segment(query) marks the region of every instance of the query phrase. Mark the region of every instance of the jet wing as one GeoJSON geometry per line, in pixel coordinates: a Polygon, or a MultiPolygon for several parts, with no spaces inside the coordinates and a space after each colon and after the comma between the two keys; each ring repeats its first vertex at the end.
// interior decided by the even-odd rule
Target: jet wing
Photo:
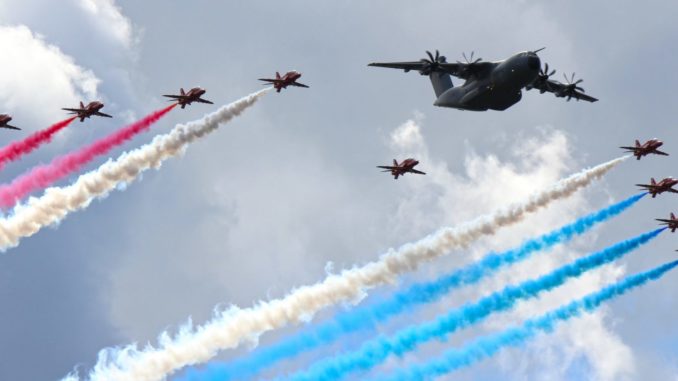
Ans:
{"type": "Polygon", "coordinates": [[[6,124],[7,125],[0,126],[0,127],[8,129],[18,130],[22,130],[20,128],[6,124]]]}
{"type": "Polygon", "coordinates": [[[644,184],[634,184],[637,186],[642,188],[653,189],[658,187],[656,185],[644,184]]]}
{"type": "Polygon", "coordinates": [[[183,95],[164,95],[162,96],[174,99],[184,99],[188,98],[187,96],[183,95]]]}
{"type": "Polygon", "coordinates": [[[623,146],[618,148],[623,149],[624,149],[635,152],[638,147],[623,146]]]}
{"type": "Polygon", "coordinates": [[[656,150],[652,152],[655,154],[660,155],[669,156],[669,154],[665,152],[656,150]]]}
{"type": "Polygon", "coordinates": [[[401,167],[389,166],[377,166],[377,168],[379,168],[389,170],[397,170],[402,169],[401,167]]]}
{"type": "Polygon", "coordinates": [[[411,169],[407,172],[409,172],[417,174],[426,175],[426,173],[415,169],[411,169]]]}
{"type": "Polygon", "coordinates": [[[291,86],[301,87],[305,88],[309,88],[310,87],[306,85],[301,83],[295,82],[290,83],[291,86]]]}
{"type": "MultiPolygon", "coordinates": [[[[568,85],[562,83],[557,81],[551,80],[547,80],[543,82],[536,82],[531,86],[537,89],[541,92],[550,92],[562,97],[568,97],[570,94],[563,93],[568,85]]],[[[571,98],[578,100],[582,100],[590,102],[594,102],[598,101],[598,99],[588,95],[581,91],[576,90],[571,94],[571,98]]]]}
{"type": "MultiPolygon", "coordinates": [[[[437,63],[439,70],[462,79],[468,79],[469,77],[483,73],[495,66],[495,63],[484,61],[486,62],[469,63],[464,63],[458,62],[454,63],[440,62],[437,63]]],[[[368,64],[368,66],[401,69],[407,72],[414,70],[418,71],[423,70],[430,64],[425,61],[414,61],[412,62],[375,63],[368,64]]]]}
{"type": "Polygon", "coordinates": [[[87,111],[84,109],[66,108],[62,108],[62,110],[69,111],[73,113],[82,113],[87,111]]]}
{"type": "Polygon", "coordinates": [[[197,98],[195,101],[200,103],[213,104],[213,102],[201,98],[197,98]]]}
{"type": "Polygon", "coordinates": [[[678,220],[674,220],[674,221],[666,219],[657,219],[655,220],[663,223],[670,223],[675,221],[678,222],[678,220]]]}
{"type": "Polygon", "coordinates": [[[666,191],[673,193],[678,193],[678,190],[672,189],[674,188],[670,188],[666,191]]]}
{"type": "Polygon", "coordinates": [[[100,116],[102,117],[113,118],[112,116],[101,112],[95,112],[94,115],[100,116]]]}
{"type": "Polygon", "coordinates": [[[274,83],[280,80],[274,79],[269,79],[261,78],[257,80],[271,83],[274,83]]]}

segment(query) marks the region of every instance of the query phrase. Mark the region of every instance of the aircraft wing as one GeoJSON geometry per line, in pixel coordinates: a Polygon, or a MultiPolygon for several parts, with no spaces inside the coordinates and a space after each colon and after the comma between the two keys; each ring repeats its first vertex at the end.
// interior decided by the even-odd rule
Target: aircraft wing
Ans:
{"type": "Polygon", "coordinates": [[[309,88],[310,87],[306,85],[301,83],[295,82],[290,83],[291,86],[301,87],[305,88],[309,88]]]}
{"type": "MultiPolygon", "coordinates": [[[[657,219],[655,220],[663,223],[669,223],[673,222],[672,220],[664,219],[657,219]]],[[[676,221],[678,221],[677,219],[676,221]]]]}
{"type": "Polygon", "coordinates": [[[269,79],[261,78],[257,80],[271,83],[274,83],[280,80],[274,79],[269,79]]]}
{"type": "Polygon", "coordinates": [[[417,174],[426,175],[426,173],[415,169],[411,169],[407,172],[409,172],[417,174]]]}
{"type": "MultiPolygon", "coordinates": [[[[548,92],[553,93],[560,96],[567,97],[570,95],[564,92],[568,85],[562,83],[557,81],[551,80],[547,80],[543,82],[536,82],[531,86],[537,89],[541,92],[548,92]]],[[[587,95],[583,92],[578,90],[574,90],[570,97],[578,100],[582,100],[590,102],[595,102],[599,100],[591,96],[587,95]]]]}
{"type": "Polygon", "coordinates": [[[174,99],[185,99],[188,97],[184,95],[164,95],[162,96],[174,99]]]}
{"type": "Polygon", "coordinates": [[[85,109],[66,108],[62,108],[62,110],[69,111],[73,113],[82,113],[86,111],[85,109]]]}
{"type": "Polygon", "coordinates": [[[198,98],[194,101],[201,103],[211,104],[215,104],[214,103],[208,100],[202,99],[203,98],[198,98]]]}
{"type": "Polygon", "coordinates": [[[678,190],[676,190],[672,188],[671,188],[666,191],[673,193],[678,193],[678,190]]]}
{"type": "Polygon", "coordinates": [[[20,128],[6,124],[0,127],[10,129],[17,130],[21,130],[20,128]]]}
{"type": "Polygon", "coordinates": [[[635,185],[642,188],[651,189],[657,188],[657,186],[656,185],[644,184],[637,184],[635,185]]]}
{"type": "Polygon", "coordinates": [[[390,166],[377,166],[377,168],[385,169],[390,171],[391,170],[397,170],[401,169],[400,167],[390,166]]]}
{"type": "MultiPolygon", "coordinates": [[[[495,66],[495,63],[484,61],[473,63],[464,63],[458,62],[454,63],[438,62],[438,68],[442,71],[462,79],[467,79],[472,76],[485,72],[495,66]]],[[[413,61],[411,62],[376,63],[369,63],[368,66],[401,69],[407,72],[414,70],[418,71],[423,70],[430,64],[425,61],[413,61]]]]}
{"type": "Polygon", "coordinates": [[[630,151],[634,151],[635,152],[637,148],[638,147],[623,146],[618,148],[623,149],[625,149],[630,151]]]}
{"type": "Polygon", "coordinates": [[[669,154],[665,152],[657,150],[653,151],[654,154],[660,155],[669,156],[669,154]]]}
{"type": "Polygon", "coordinates": [[[102,117],[113,118],[112,116],[101,112],[95,112],[94,115],[100,116],[102,117]]]}

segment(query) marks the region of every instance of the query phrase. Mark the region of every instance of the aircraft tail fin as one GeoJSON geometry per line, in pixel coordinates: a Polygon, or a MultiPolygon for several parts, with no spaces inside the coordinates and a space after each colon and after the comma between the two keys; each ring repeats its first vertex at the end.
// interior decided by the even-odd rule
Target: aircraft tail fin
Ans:
{"type": "Polygon", "coordinates": [[[651,178],[651,185],[656,185],[656,180],[653,178],[651,178]]]}
{"type": "Polygon", "coordinates": [[[674,220],[676,219],[676,217],[674,213],[672,211],[670,214],[671,219],[674,220]]]}
{"type": "Polygon", "coordinates": [[[80,101],[79,105],[80,103],[80,108],[83,109],[84,109],[84,105],[82,101],[80,101]]]}
{"type": "Polygon", "coordinates": [[[393,166],[397,167],[399,165],[396,159],[393,159],[393,166]]]}
{"type": "Polygon", "coordinates": [[[636,147],[640,147],[641,144],[640,144],[639,140],[635,140],[635,143],[636,147]]]}
{"type": "Polygon", "coordinates": [[[429,76],[435,92],[436,97],[440,97],[443,93],[453,87],[453,84],[450,75],[446,73],[436,72],[432,72],[429,76]]]}
{"type": "Polygon", "coordinates": [[[276,71],[276,79],[281,79],[280,73],[276,71]]]}
{"type": "Polygon", "coordinates": [[[185,90],[182,88],[180,88],[180,93],[181,95],[185,95],[185,90]]]}

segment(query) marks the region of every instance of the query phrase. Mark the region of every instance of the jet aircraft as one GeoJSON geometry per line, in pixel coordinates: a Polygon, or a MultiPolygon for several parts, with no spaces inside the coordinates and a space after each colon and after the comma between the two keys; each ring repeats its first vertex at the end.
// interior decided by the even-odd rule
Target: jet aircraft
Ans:
{"type": "Polygon", "coordinates": [[[12,129],[17,130],[21,130],[20,128],[13,126],[12,126],[8,124],[12,119],[13,118],[9,115],[5,114],[0,114],[0,128],[12,129]]]}
{"type": "Polygon", "coordinates": [[[76,114],[82,123],[86,118],[90,118],[92,116],[98,116],[103,117],[112,118],[112,116],[99,111],[104,107],[104,104],[98,101],[93,101],[85,106],[81,100],[80,104],[80,108],[62,108],[62,110],[68,111],[72,114],[76,114]]]}
{"type": "Polygon", "coordinates": [[[620,147],[628,152],[632,152],[635,157],[639,160],[644,156],[651,154],[654,154],[668,156],[668,153],[662,152],[657,149],[662,146],[663,142],[655,138],[647,141],[641,145],[637,139],[635,142],[635,146],[624,146],[620,147]]]}
{"type": "Polygon", "coordinates": [[[414,169],[415,166],[419,164],[419,161],[409,158],[399,164],[395,158],[393,161],[393,166],[377,166],[377,167],[385,170],[381,172],[390,172],[394,177],[396,179],[406,173],[412,173],[424,175],[427,173],[414,169]]]}
{"type": "Polygon", "coordinates": [[[275,79],[269,79],[263,78],[257,79],[261,81],[268,82],[265,84],[272,84],[278,93],[283,89],[287,88],[287,86],[293,86],[297,87],[310,88],[306,85],[296,81],[303,75],[296,71],[290,71],[281,76],[277,71],[275,79]]]}
{"type": "Polygon", "coordinates": [[[678,190],[673,189],[674,185],[678,184],[678,180],[670,177],[669,178],[665,178],[658,182],[653,178],[651,178],[651,184],[635,184],[638,186],[645,189],[649,193],[651,194],[653,199],[657,195],[665,192],[678,193],[678,190]]]}
{"type": "Polygon", "coordinates": [[[674,214],[673,212],[672,212],[669,219],[657,219],[655,220],[661,222],[660,225],[666,225],[668,229],[670,229],[671,232],[675,232],[678,227],[678,220],[674,214]]]}
{"type": "Polygon", "coordinates": [[[172,98],[171,100],[177,102],[183,110],[186,105],[190,105],[192,102],[196,102],[209,104],[213,104],[213,102],[201,98],[201,96],[205,94],[207,91],[199,87],[196,87],[191,89],[186,93],[182,87],[179,95],[162,95],[165,97],[172,98]]]}
{"type": "Polygon", "coordinates": [[[540,58],[537,53],[542,50],[520,52],[504,60],[492,62],[484,61],[480,58],[473,60],[473,52],[468,59],[464,53],[465,62],[448,63],[445,57],[436,50],[435,55],[426,50],[428,57],[418,61],[383,63],[371,63],[367,66],[402,69],[406,72],[415,70],[422,74],[430,77],[436,97],[435,106],[454,108],[462,110],[482,111],[491,110],[505,110],[522,99],[522,89],[537,89],[540,93],[549,92],[558,97],[594,102],[598,99],[585,94],[583,89],[579,85],[583,80],[574,81],[574,72],[570,78],[565,77],[565,83],[549,79],[556,71],[548,72],[548,63],[542,70],[540,58]],[[461,86],[453,87],[451,75],[466,81],[461,86]]]}

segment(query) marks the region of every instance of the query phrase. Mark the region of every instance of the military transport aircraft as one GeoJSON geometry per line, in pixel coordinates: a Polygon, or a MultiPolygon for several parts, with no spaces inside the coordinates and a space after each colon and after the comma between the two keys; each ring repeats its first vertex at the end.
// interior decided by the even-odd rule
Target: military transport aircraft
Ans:
{"type": "Polygon", "coordinates": [[[427,173],[414,169],[415,166],[419,164],[419,161],[409,158],[399,164],[395,158],[393,161],[393,166],[377,166],[377,167],[385,170],[381,172],[390,172],[396,180],[400,176],[406,173],[412,173],[424,175],[427,173]]]}
{"type": "Polygon", "coordinates": [[[296,71],[289,71],[282,76],[276,71],[276,77],[273,79],[260,78],[258,80],[266,82],[273,85],[277,92],[279,92],[288,86],[293,86],[298,87],[309,88],[309,86],[296,82],[302,75],[302,74],[296,71]]]}
{"type": "Polygon", "coordinates": [[[522,89],[537,89],[540,93],[549,92],[558,97],[594,102],[598,100],[583,93],[584,89],[578,86],[583,80],[574,81],[574,73],[563,83],[549,79],[556,71],[548,72],[548,63],[543,70],[537,53],[542,50],[520,52],[504,60],[492,62],[484,61],[480,58],[473,60],[473,52],[468,59],[464,53],[465,62],[449,63],[436,49],[435,56],[427,50],[428,59],[409,62],[371,63],[367,66],[402,69],[406,72],[414,70],[430,78],[437,98],[433,105],[473,111],[505,110],[522,99],[522,89]],[[460,86],[454,87],[450,75],[466,81],[460,86]]]}
{"type": "Polygon", "coordinates": [[[209,104],[213,104],[213,102],[201,98],[201,96],[205,94],[207,91],[199,87],[196,87],[191,89],[186,93],[183,88],[180,88],[180,95],[162,95],[165,97],[172,98],[171,101],[175,101],[184,109],[186,105],[189,105],[194,102],[204,103],[209,104]]]}
{"type": "Polygon", "coordinates": [[[80,104],[80,108],[62,108],[62,110],[70,111],[71,114],[76,114],[82,123],[86,118],[90,118],[92,116],[99,116],[103,117],[112,118],[112,116],[99,111],[104,107],[104,104],[98,101],[90,102],[86,107],[81,100],[80,104]]]}
{"type": "Polygon", "coordinates": [[[644,156],[651,154],[654,154],[668,156],[668,153],[662,152],[657,149],[662,146],[663,142],[655,138],[647,141],[641,145],[639,140],[635,140],[635,146],[624,146],[620,147],[628,152],[632,152],[635,157],[639,160],[644,156]]]}
{"type": "Polygon", "coordinates": [[[647,192],[651,194],[653,199],[657,195],[665,192],[678,193],[678,190],[673,189],[674,185],[678,184],[678,180],[670,177],[668,178],[663,178],[660,182],[656,182],[654,178],[651,178],[651,184],[635,184],[638,186],[647,190],[647,192]]]}
{"type": "Polygon", "coordinates": [[[13,126],[12,126],[8,124],[12,119],[11,115],[5,114],[0,114],[0,128],[12,129],[17,130],[21,130],[20,128],[13,126]]]}
{"type": "Polygon", "coordinates": [[[655,220],[661,222],[660,226],[661,225],[666,225],[668,229],[670,229],[671,232],[675,232],[678,227],[678,220],[674,214],[673,212],[672,212],[669,219],[657,219],[655,220]]]}

